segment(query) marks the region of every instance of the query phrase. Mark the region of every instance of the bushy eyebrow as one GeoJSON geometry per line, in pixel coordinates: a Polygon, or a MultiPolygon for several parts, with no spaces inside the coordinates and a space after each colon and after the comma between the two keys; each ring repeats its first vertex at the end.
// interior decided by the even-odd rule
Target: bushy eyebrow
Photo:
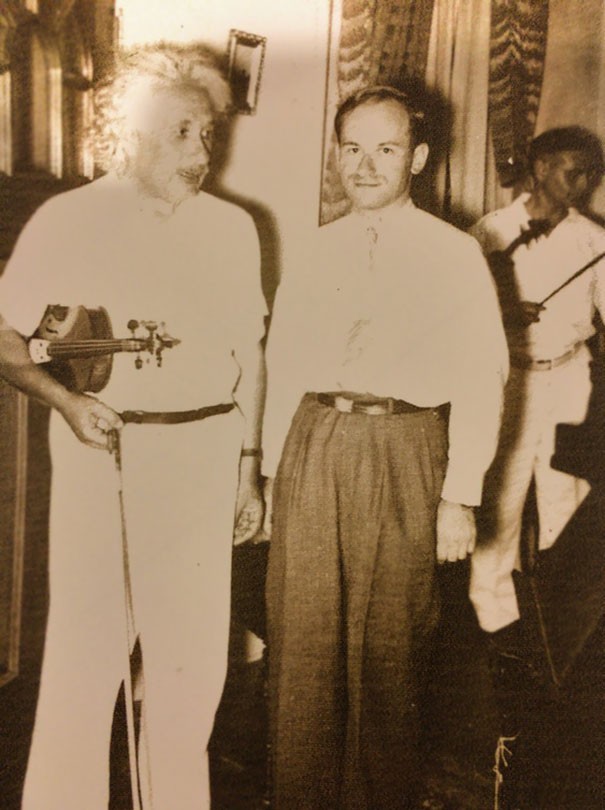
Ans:
{"type": "MultiPolygon", "coordinates": [[[[386,146],[396,146],[400,147],[402,146],[401,142],[395,141],[385,141],[387,142],[382,142],[377,145],[379,149],[380,148],[386,146]]],[[[344,146],[359,146],[359,143],[351,140],[343,141],[341,145],[344,146]]]]}

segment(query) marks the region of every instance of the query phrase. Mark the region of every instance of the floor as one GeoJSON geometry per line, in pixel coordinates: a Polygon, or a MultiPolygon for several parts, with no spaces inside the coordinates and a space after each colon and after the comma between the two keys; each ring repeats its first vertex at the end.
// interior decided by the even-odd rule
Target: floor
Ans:
{"type": "MultiPolygon", "coordinates": [[[[598,810],[604,806],[605,780],[603,757],[605,706],[605,625],[600,623],[566,677],[564,685],[555,695],[546,673],[535,661],[540,659],[528,649],[523,657],[495,648],[478,629],[466,597],[466,564],[457,564],[442,570],[444,616],[427,676],[423,743],[425,792],[419,810],[598,810]]],[[[210,748],[213,810],[261,810],[269,807],[266,779],[266,716],[264,660],[247,663],[232,661],[210,748]]],[[[117,717],[114,757],[114,798],[110,810],[129,810],[119,731],[122,719],[117,717]]],[[[249,591],[244,603],[236,603],[236,617],[249,616],[251,625],[262,629],[262,614],[249,591]]],[[[260,572],[252,570],[252,584],[260,572]]]]}

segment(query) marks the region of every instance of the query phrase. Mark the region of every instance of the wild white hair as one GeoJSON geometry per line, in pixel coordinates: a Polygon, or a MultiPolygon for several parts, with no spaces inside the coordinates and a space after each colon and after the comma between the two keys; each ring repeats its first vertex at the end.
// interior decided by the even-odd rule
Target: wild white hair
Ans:
{"type": "Polygon", "coordinates": [[[153,91],[161,90],[188,89],[203,91],[207,96],[214,115],[218,117],[227,112],[231,101],[230,89],[212,53],[202,46],[162,42],[139,47],[122,53],[118,58],[113,73],[97,87],[95,93],[95,119],[93,134],[96,159],[98,166],[105,171],[114,170],[121,174],[125,169],[136,143],[138,127],[137,118],[141,106],[153,91]]]}

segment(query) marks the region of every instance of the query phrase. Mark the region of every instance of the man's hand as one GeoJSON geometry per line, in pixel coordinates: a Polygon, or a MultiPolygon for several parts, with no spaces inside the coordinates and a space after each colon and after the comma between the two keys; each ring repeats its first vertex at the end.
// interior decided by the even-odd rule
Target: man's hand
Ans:
{"type": "Polygon", "coordinates": [[[536,302],[522,301],[519,304],[521,312],[520,311],[520,316],[523,322],[524,326],[528,326],[539,321],[541,313],[545,308],[543,305],[536,302]]]}
{"type": "Polygon", "coordinates": [[[237,498],[235,527],[233,540],[235,545],[245,542],[252,539],[257,534],[261,527],[263,519],[263,500],[258,485],[248,483],[240,484],[237,498]]]}
{"type": "Polygon", "coordinates": [[[465,559],[467,555],[472,553],[475,547],[476,533],[475,517],[472,507],[441,500],[438,507],[437,518],[437,559],[439,563],[456,561],[465,559]]]}
{"type": "Polygon", "coordinates": [[[107,450],[109,449],[109,431],[122,429],[123,424],[118,414],[102,402],[91,396],[83,394],[70,393],[58,409],[67,422],[74,433],[81,442],[93,448],[107,450]]]}

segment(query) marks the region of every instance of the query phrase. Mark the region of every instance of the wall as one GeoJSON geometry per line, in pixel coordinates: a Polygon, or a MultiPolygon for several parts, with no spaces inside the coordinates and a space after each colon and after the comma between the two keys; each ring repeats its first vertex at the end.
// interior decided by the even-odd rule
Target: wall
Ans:
{"type": "Polygon", "coordinates": [[[122,42],[126,45],[159,39],[182,41],[201,40],[225,52],[230,29],[234,28],[267,37],[267,44],[257,114],[236,116],[232,133],[232,150],[221,179],[222,187],[228,194],[248,200],[262,232],[266,283],[270,293],[275,283],[274,275],[279,268],[288,266],[289,258],[304,248],[308,233],[318,224],[323,121],[328,48],[330,0],[169,0],[121,0],[122,42]]]}

